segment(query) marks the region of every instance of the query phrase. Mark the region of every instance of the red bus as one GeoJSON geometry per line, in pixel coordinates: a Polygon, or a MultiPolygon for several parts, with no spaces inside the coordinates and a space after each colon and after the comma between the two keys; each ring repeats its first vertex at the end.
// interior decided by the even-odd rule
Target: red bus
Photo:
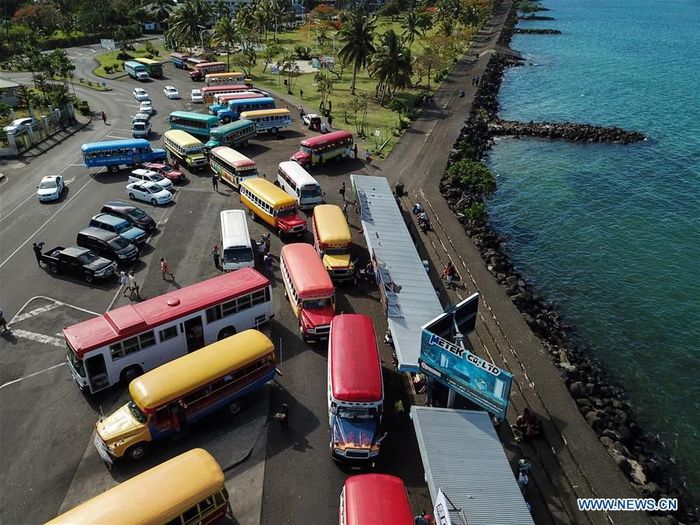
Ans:
{"type": "Polygon", "coordinates": [[[122,381],[129,382],[140,374],[211,343],[250,328],[257,328],[274,316],[270,280],[252,268],[244,268],[140,302],[121,307],[94,318],[64,328],[63,333],[67,346],[67,358],[70,372],[81,389],[89,388],[91,394],[122,381]]]}
{"type": "Polygon", "coordinates": [[[339,525],[414,525],[414,520],[407,492],[403,482],[399,477],[383,474],[364,474],[347,477],[340,496],[339,525]]]}
{"type": "Polygon", "coordinates": [[[228,84],[226,85],[209,86],[201,89],[202,95],[205,103],[210,104],[214,101],[214,95],[233,94],[247,91],[250,89],[243,84],[228,84]]]}
{"type": "Polygon", "coordinates": [[[331,321],[335,313],[335,292],[333,284],[321,260],[312,245],[304,243],[294,243],[283,246],[280,255],[280,266],[286,293],[295,316],[299,319],[299,328],[304,341],[326,339],[329,335],[331,321]]]}
{"type": "Polygon", "coordinates": [[[343,314],[335,316],[331,322],[328,351],[328,400],[329,424],[331,431],[331,454],[333,459],[347,461],[368,461],[378,456],[382,438],[377,439],[383,411],[383,387],[382,372],[374,326],[369,316],[357,314],[343,314]]]}
{"type": "Polygon", "coordinates": [[[308,167],[320,164],[336,157],[349,158],[353,145],[353,137],[352,133],[345,131],[337,131],[312,137],[301,142],[299,150],[290,157],[290,160],[298,163],[303,167],[308,167]]]}
{"type": "Polygon", "coordinates": [[[206,75],[212,73],[219,73],[227,71],[227,67],[225,63],[221,62],[204,62],[195,65],[193,69],[190,73],[191,80],[195,81],[204,80],[206,75]]]}

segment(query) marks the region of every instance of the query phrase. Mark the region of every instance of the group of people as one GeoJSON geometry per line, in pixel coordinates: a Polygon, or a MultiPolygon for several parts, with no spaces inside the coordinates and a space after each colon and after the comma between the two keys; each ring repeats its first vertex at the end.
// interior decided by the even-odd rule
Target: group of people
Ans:
{"type": "Polygon", "coordinates": [[[140,299],[140,288],[138,283],[135,277],[133,269],[128,272],[124,271],[120,271],[119,278],[120,283],[124,288],[122,296],[126,296],[128,291],[129,295],[129,299],[133,299],[135,293],[137,299],[140,299]]]}

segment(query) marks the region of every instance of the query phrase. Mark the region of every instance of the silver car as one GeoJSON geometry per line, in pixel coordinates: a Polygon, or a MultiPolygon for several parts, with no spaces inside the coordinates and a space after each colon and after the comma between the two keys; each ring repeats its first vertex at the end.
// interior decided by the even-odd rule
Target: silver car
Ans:
{"type": "Polygon", "coordinates": [[[126,185],[126,192],[130,199],[135,200],[139,200],[150,203],[155,206],[158,205],[166,204],[172,201],[173,197],[172,193],[162,188],[161,186],[154,182],[146,182],[142,183],[134,183],[126,185]]]}

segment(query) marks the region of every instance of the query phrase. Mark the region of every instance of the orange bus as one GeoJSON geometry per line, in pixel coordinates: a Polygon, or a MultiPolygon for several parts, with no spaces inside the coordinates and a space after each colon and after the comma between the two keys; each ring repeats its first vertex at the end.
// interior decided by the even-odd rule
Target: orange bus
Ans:
{"type": "Polygon", "coordinates": [[[330,325],[335,313],[335,290],[330,277],[313,246],[305,243],[294,243],[283,246],[280,255],[280,261],[281,271],[285,288],[285,294],[289,300],[292,309],[299,322],[299,329],[304,341],[327,339],[330,331],[330,325]]]}

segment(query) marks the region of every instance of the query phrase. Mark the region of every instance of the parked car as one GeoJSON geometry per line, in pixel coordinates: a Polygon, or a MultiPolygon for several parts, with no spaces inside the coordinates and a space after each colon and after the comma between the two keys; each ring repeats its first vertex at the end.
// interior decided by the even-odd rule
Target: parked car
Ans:
{"type": "Polygon", "coordinates": [[[138,88],[133,88],[133,95],[136,100],[136,101],[140,102],[150,100],[150,98],[148,94],[145,89],[136,87],[138,88]]]}
{"type": "Polygon", "coordinates": [[[15,119],[8,125],[3,128],[3,131],[8,132],[14,132],[25,128],[31,126],[35,124],[35,119],[31,117],[25,117],[23,118],[15,119]]]}
{"type": "Polygon", "coordinates": [[[136,123],[137,122],[149,122],[151,117],[151,114],[145,113],[138,113],[132,117],[132,124],[136,123]]]}
{"type": "Polygon", "coordinates": [[[44,176],[37,187],[37,197],[40,202],[54,201],[59,199],[64,189],[64,180],[62,176],[58,175],[52,176],[44,176]]]}
{"type": "Polygon", "coordinates": [[[87,248],[101,256],[114,261],[122,265],[130,263],[137,259],[139,253],[137,247],[119,235],[115,233],[95,227],[86,227],[77,234],[76,244],[81,247],[87,248]]]}
{"type": "Polygon", "coordinates": [[[152,130],[150,121],[137,121],[132,123],[132,134],[134,138],[147,138],[150,134],[152,130]]]}
{"type": "Polygon", "coordinates": [[[97,227],[120,235],[141,249],[147,240],[147,235],[145,231],[139,228],[134,226],[128,221],[122,218],[104,213],[99,213],[90,220],[89,226],[93,227],[97,227]]]}
{"type": "Polygon", "coordinates": [[[155,110],[151,101],[149,100],[145,100],[140,103],[139,109],[139,113],[145,113],[151,115],[155,112],[155,110]]]}
{"type": "Polygon", "coordinates": [[[187,180],[186,175],[182,172],[175,169],[172,165],[165,163],[146,163],[142,165],[146,169],[159,173],[170,180],[174,183],[182,183],[187,180]]]}
{"type": "Polygon", "coordinates": [[[142,183],[131,183],[126,186],[126,192],[130,199],[135,200],[140,200],[145,202],[149,202],[154,206],[171,202],[173,197],[171,192],[162,188],[160,185],[154,182],[146,182],[142,183]]]}
{"type": "Polygon", "coordinates": [[[66,248],[58,246],[41,254],[41,262],[45,263],[51,273],[55,274],[64,273],[69,273],[82,276],[85,281],[90,283],[97,279],[103,279],[114,275],[117,267],[116,263],[100,256],[86,248],[80,247],[70,247],[66,248]]]}
{"type": "Polygon", "coordinates": [[[147,182],[154,182],[160,185],[162,188],[170,191],[173,187],[173,182],[159,173],[157,172],[145,169],[136,169],[131,172],[128,179],[128,183],[147,182]]]}
{"type": "Polygon", "coordinates": [[[203,103],[204,101],[201,89],[192,89],[191,92],[191,101],[194,103],[203,103]]]}
{"type": "Polygon", "coordinates": [[[114,216],[122,218],[128,221],[134,226],[150,233],[156,229],[156,222],[150,215],[143,210],[126,201],[116,200],[105,203],[100,211],[114,216]]]}
{"type": "Polygon", "coordinates": [[[321,127],[321,123],[322,121],[321,116],[311,113],[312,114],[306,113],[302,118],[304,125],[308,128],[312,130],[319,131],[321,127]]]}
{"type": "Polygon", "coordinates": [[[165,96],[169,99],[179,99],[180,95],[177,89],[173,86],[165,86],[163,90],[165,96]]]}

